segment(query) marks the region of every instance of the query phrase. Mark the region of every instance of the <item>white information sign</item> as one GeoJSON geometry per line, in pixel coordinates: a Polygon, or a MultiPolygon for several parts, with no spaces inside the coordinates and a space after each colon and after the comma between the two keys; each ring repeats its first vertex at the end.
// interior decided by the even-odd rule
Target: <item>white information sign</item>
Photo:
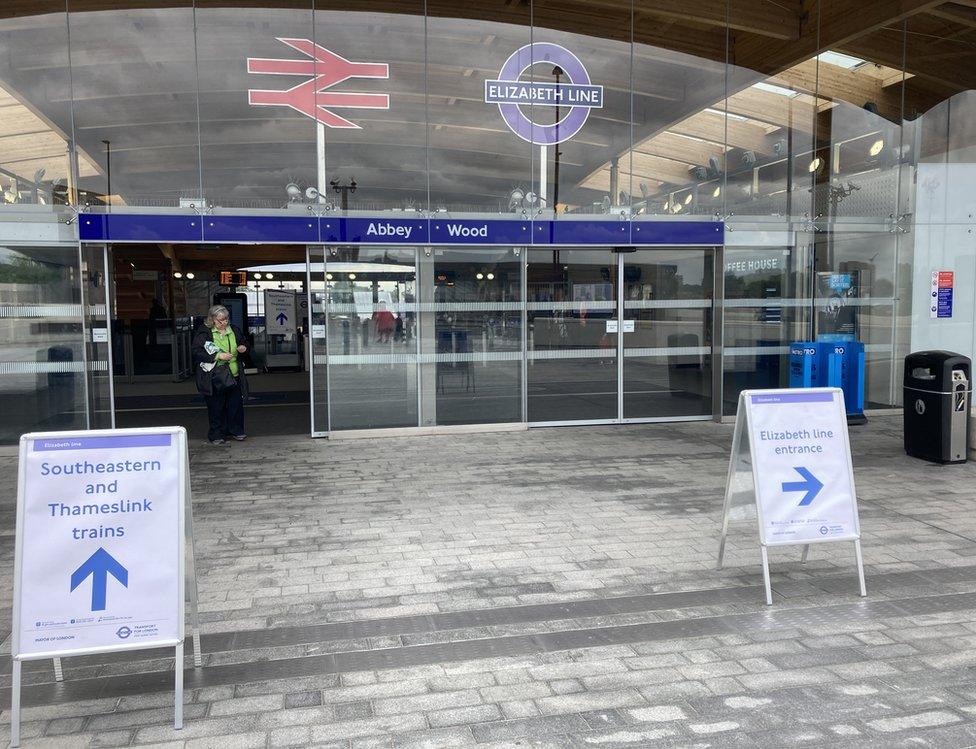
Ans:
{"type": "Polygon", "coordinates": [[[743,391],[739,399],[725,499],[725,509],[719,552],[719,568],[722,564],[730,515],[738,505],[755,503],[768,604],[772,603],[768,569],[767,546],[844,541],[854,541],[862,595],[865,595],[858,514],[843,392],[838,388],[804,389],[743,391]],[[746,489],[742,491],[744,473],[748,475],[746,489]]]}
{"type": "Polygon", "coordinates": [[[824,540],[853,540],[859,537],[858,522],[846,418],[842,391],[789,390],[769,393],[755,392],[749,394],[746,405],[760,519],[760,538],[765,545],[808,543],[824,540]]]}
{"type": "Polygon", "coordinates": [[[296,296],[295,292],[270,289],[265,289],[264,294],[265,316],[266,331],[268,335],[285,335],[294,334],[297,330],[297,313],[296,296]]]}
{"type": "Polygon", "coordinates": [[[606,327],[605,332],[609,334],[612,333],[618,333],[619,329],[619,325],[618,320],[614,319],[609,319],[605,321],[606,327]]]}
{"type": "MultiPolygon", "coordinates": [[[[26,434],[20,440],[13,613],[12,654],[14,661],[13,718],[19,730],[20,661],[114,651],[171,646],[177,648],[177,664],[182,662],[186,557],[187,506],[189,491],[185,429],[178,427],[26,434]]],[[[182,725],[182,669],[176,669],[177,697],[177,728],[182,725]]],[[[191,591],[194,616],[196,608],[195,579],[191,591]]]]}

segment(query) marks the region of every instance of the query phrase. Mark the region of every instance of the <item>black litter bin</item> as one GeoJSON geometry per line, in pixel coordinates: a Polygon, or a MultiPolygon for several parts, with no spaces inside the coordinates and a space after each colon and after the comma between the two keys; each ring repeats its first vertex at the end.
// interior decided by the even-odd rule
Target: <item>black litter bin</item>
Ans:
{"type": "Polygon", "coordinates": [[[971,393],[971,359],[962,355],[945,351],[923,351],[908,355],[905,360],[903,399],[905,452],[912,456],[939,463],[961,463],[966,462],[971,393]]]}

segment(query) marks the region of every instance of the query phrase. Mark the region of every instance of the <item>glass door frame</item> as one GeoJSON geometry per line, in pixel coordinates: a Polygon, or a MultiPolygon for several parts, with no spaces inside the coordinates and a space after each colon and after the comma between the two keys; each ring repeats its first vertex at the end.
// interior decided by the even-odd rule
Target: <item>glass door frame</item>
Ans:
{"type": "Polygon", "coordinates": [[[114,302],[114,277],[110,260],[111,246],[107,243],[95,243],[78,241],[79,281],[81,288],[82,326],[86,397],[86,418],[89,429],[116,428],[116,412],[113,361],[112,311],[114,302]],[[96,280],[101,276],[101,301],[93,300],[93,290],[100,287],[96,280]],[[96,334],[95,330],[103,330],[106,337],[105,341],[96,340],[102,334],[96,334]],[[97,407],[103,403],[106,408],[103,412],[97,407]],[[98,365],[103,363],[105,367],[103,372],[98,365]],[[101,392],[106,384],[108,392],[101,392]],[[101,354],[103,344],[105,355],[101,354]]]}

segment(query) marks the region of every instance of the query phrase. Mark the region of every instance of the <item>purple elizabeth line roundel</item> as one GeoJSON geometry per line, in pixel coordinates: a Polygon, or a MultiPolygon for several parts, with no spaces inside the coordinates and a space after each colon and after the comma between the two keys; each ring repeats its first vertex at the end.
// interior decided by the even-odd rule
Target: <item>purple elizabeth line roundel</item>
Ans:
{"type": "Polygon", "coordinates": [[[588,118],[590,109],[602,107],[603,87],[592,85],[589,75],[579,58],[569,50],[555,43],[537,42],[519,48],[506,60],[499,73],[498,79],[485,81],[486,91],[485,102],[498,103],[499,110],[507,126],[519,137],[528,142],[539,145],[554,145],[570,139],[582,129],[588,118]],[[520,82],[520,78],[529,67],[540,63],[548,63],[561,67],[569,83],[520,82]],[[569,110],[558,122],[543,126],[532,121],[521,109],[522,104],[540,106],[565,105],[569,110]]]}

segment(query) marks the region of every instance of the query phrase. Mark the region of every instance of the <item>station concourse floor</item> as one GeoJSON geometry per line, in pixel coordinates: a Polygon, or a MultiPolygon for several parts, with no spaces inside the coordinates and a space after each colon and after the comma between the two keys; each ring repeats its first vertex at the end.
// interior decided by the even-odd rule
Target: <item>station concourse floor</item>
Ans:
{"type": "MultiPolygon", "coordinates": [[[[696,423],[541,429],[524,432],[332,441],[267,436],[217,449],[191,441],[191,468],[205,666],[195,670],[187,653],[185,728],[172,730],[172,653],[160,650],[65,659],[65,682],[55,684],[50,661],[25,664],[23,747],[158,745],[178,747],[531,747],[976,747],[976,464],[938,466],[904,456],[899,416],[876,416],[851,430],[869,596],[859,599],[851,543],[816,545],[803,566],[797,548],[771,550],[774,606],[765,607],[754,524],[734,524],[726,568],[714,569],[732,425],[696,423]]],[[[0,640],[9,654],[16,458],[11,450],[0,456],[0,640]]],[[[0,746],[9,742],[10,659],[0,658],[0,746]]]]}

